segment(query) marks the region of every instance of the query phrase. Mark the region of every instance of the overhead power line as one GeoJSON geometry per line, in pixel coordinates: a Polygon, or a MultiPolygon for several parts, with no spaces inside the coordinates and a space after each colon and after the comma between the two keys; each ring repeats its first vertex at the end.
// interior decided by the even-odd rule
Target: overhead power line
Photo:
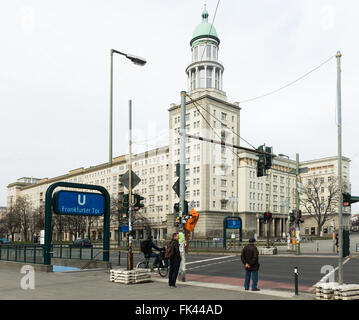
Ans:
{"type": "Polygon", "coordinates": [[[303,75],[295,80],[277,89],[253,98],[248,99],[240,101],[240,103],[245,103],[257,100],[268,96],[276,93],[296,83],[309,75],[320,68],[327,63],[332,59],[336,57],[336,55],[334,55],[329,58],[313,69],[303,75]]]}
{"type": "MultiPolygon", "coordinates": [[[[219,123],[228,128],[231,132],[242,140],[254,149],[256,150],[256,147],[255,147],[250,143],[246,140],[240,136],[240,135],[230,128],[219,119],[211,113],[205,108],[199,104],[194,100],[187,94],[186,95],[191,101],[193,103],[198,106],[205,111],[212,117],[218,121],[219,123]]],[[[204,119],[207,121],[205,118],[204,119]]]]}
{"type": "MultiPolygon", "coordinates": [[[[192,100],[190,96],[190,98],[195,106],[195,107],[199,113],[208,125],[213,131],[215,135],[217,135],[222,141],[222,138],[211,125],[198,108],[197,105],[199,105],[196,101],[192,100]]],[[[224,143],[222,143],[222,147],[223,146],[227,148],[230,148],[231,152],[239,159],[240,159],[239,155],[235,152],[233,150],[233,145],[228,145],[224,143]]],[[[202,138],[198,140],[201,140],[206,141],[202,138]]],[[[194,138],[193,136],[192,138],[194,138]]]]}

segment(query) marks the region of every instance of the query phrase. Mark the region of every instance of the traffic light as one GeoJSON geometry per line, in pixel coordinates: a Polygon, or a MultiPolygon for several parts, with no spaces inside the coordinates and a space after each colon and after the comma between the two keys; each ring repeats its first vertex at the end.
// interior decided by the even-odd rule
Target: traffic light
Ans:
{"type": "Polygon", "coordinates": [[[265,152],[270,154],[268,154],[264,155],[265,159],[265,169],[268,170],[271,168],[272,164],[272,160],[273,156],[272,157],[273,151],[273,147],[265,147],[265,152]]]}
{"type": "Polygon", "coordinates": [[[302,214],[301,210],[297,210],[296,213],[296,221],[298,224],[303,222],[305,221],[301,220],[302,216],[302,214]]]}
{"type": "Polygon", "coordinates": [[[257,160],[257,177],[261,177],[265,175],[264,168],[264,164],[265,163],[261,162],[261,160],[257,160]]]}
{"type": "Polygon", "coordinates": [[[180,224],[179,208],[179,203],[175,203],[174,206],[174,208],[175,220],[174,224],[177,228],[180,224]]]}
{"type": "Polygon", "coordinates": [[[144,207],[144,206],[145,205],[140,202],[145,199],[145,198],[141,196],[138,194],[134,194],[134,210],[137,211],[144,207]]]}
{"type": "Polygon", "coordinates": [[[129,194],[125,194],[123,195],[122,212],[122,217],[128,217],[129,207],[129,194]]]}
{"type": "Polygon", "coordinates": [[[179,203],[175,203],[174,205],[174,209],[175,213],[179,214],[179,203]]]}
{"type": "Polygon", "coordinates": [[[347,193],[343,193],[342,196],[343,194],[343,206],[346,207],[350,207],[351,205],[351,194],[347,193]]]}
{"type": "Polygon", "coordinates": [[[290,216],[290,221],[291,223],[295,222],[297,224],[305,222],[300,218],[302,218],[302,214],[301,210],[299,210],[293,209],[290,216]]]}
{"type": "Polygon", "coordinates": [[[343,248],[343,258],[349,256],[350,252],[350,242],[349,231],[347,230],[343,230],[343,242],[342,240],[343,248]]]}
{"type": "MultiPolygon", "coordinates": [[[[188,209],[188,201],[185,200],[184,202],[184,206],[183,215],[188,215],[189,210],[188,209]]],[[[175,213],[177,213],[179,216],[180,209],[180,205],[179,203],[175,203],[174,205],[174,209],[175,213]]]]}
{"type": "MultiPolygon", "coordinates": [[[[180,212],[180,205],[179,203],[175,203],[174,206],[174,212],[176,216],[175,225],[175,226],[179,226],[181,221],[180,212]]],[[[184,208],[182,217],[182,221],[183,223],[187,221],[189,217],[188,214],[189,213],[188,206],[188,201],[185,200],[184,203],[184,208]]]]}
{"type": "Polygon", "coordinates": [[[185,200],[184,203],[184,210],[183,214],[186,215],[188,215],[189,211],[188,206],[188,201],[185,200]]]}
{"type": "Polygon", "coordinates": [[[269,212],[265,212],[263,216],[264,221],[266,222],[271,220],[272,216],[271,212],[267,211],[269,212]]]}
{"type": "Polygon", "coordinates": [[[294,223],[296,219],[295,218],[295,210],[291,210],[293,211],[290,211],[290,224],[293,224],[294,223]]]}
{"type": "MultiPolygon", "coordinates": [[[[258,153],[257,156],[258,157],[257,164],[257,177],[261,177],[265,175],[265,155],[261,153],[258,153]]],[[[262,145],[263,146],[259,146],[257,150],[263,152],[264,152],[264,146],[262,145]]]]}

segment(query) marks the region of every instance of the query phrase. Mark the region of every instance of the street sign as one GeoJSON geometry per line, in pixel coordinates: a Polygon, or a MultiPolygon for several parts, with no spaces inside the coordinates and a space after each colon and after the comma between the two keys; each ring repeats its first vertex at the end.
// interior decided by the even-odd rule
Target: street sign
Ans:
{"type": "Polygon", "coordinates": [[[121,232],[129,232],[129,226],[128,225],[127,226],[123,226],[119,227],[121,228],[121,232]]]}
{"type": "MultiPolygon", "coordinates": [[[[128,189],[129,189],[129,169],[120,179],[119,181],[128,189]]],[[[141,182],[141,180],[132,170],[131,179],[131,187],[134,188],[141,182]]]]}
{"type": "Polygon", "coordinates": [[[232,220],[228,219],[227,222],[227,228],[230,229],[240,229],[241,227],[241,220],[232,220]]]}
{"type": "Polygon", "coordinates": [[[62,190],[54,193],[54,212],[58,214],[69,215],[76,215],[99,216],[104,213],[104,208],[105,202],[104,197],[102,194],[82,192],[78,192],[62,190]]]}
{"type": "MultiPolygon", "coordinates": [[[[178,197],[180,197],[180,179],[177,179],[177,180],[173,186],[172,189],[174,190],[178,197]]],[[[185,190],[186,192],[187,188],[185,185],[185,190]]]]}

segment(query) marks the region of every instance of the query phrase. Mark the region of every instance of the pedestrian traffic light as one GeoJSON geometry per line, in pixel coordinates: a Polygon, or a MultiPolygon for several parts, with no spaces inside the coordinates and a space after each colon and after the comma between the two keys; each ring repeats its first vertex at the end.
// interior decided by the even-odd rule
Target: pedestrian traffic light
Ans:
{"type": "Polygon", "coordinates": [[[144,207],[144,206],[145,205],[140,202],[145,199],[145,198],[141,196],[138,194],[134,194],[134,210],[137,211],[144,207]]]}
{"type": "Polygon", "coordinates": [[[129,207],[129,194],[125,194],[123,195],[122,210],[122,217],[128,217],[129,207]]]}
{"type": "Polygon", "coordinates": [[[342,196],[343,194],[343,206],[346,207],[350,207],[351,205],[351,194],[347,193],[343,193],[342,196]]]}

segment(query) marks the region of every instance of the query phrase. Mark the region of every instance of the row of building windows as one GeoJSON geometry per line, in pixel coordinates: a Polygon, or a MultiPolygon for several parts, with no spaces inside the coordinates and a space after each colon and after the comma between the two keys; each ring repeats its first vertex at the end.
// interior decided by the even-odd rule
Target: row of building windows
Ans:
{"type": "Polygon", "coordinates": [[[203,61],[200,59],[204,58],[208,60],[209,59],[217,60],[217,52],[218,48],[216,46],[212,45],[199,45],[192,48],[192,58],[193,62],[199,61],[203,61]]]}

